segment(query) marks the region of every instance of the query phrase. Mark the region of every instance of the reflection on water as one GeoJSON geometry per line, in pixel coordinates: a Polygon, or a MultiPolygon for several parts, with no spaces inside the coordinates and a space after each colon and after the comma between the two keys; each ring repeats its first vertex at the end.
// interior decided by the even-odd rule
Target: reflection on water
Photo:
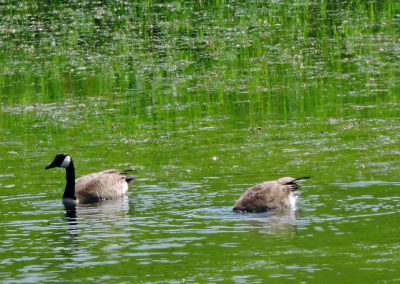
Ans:
{"type": "Polygon", "coordinates": [[[115,218],[120,219],[120,217],[127,217],[130,209],[129,199],[128,196],[124,196],[121,198],[110,200],[105,200],[105,201],[92,204],[84,204],[64,203],[65,219],[68,225],[70,235],[79,235],[80,226],[79,221],[81,220],[85,220],[85,224],[89,218],[93,223],[101,223],[107,220],[111,220],[115,218]]]}
{"type": "MultiPolygon", "coordinates": [[[[285,239],[289,239],[293,237],[296,233],[297,217],[299,217],[299,213],[297,210],[290,208],[284,209],[272,210],[261,216],[253,216],[245,218],[245,221],[249,223],[258,227],[260,233],[264,233],[269,234],[285,239]]],[[[249,214],[255,214],[259,215],[261,213],[246,213],[249,214]]]]}
{"type": "Polygon", "coordinates": [[[0,282],[16,282],[205,283],[286,281],[323,283],[352,282],[392,282],[397,280],[400,261],[399,220],[400,207],[399,110],[399,1],[280,1],[188,1],[44,1],[8,1],[0,6],[0,258],[0,282]],[[63,151],[80,158],[77,176],[107,168],[138,168],[139,179],[130,189],[126,198],[97,204],[62,207],[60,197],[64,183],[56,172],[44,173],[42,157],[63,151]],[[299,209],[290,212],[274,211],[256,214],[234,214],[231,207],[244,189],[265,180],[288,176],[314,176],[304,188],[299,209]]]}
{"type": "MultiPolygon", "coordinates": [[[[313,259],[331,254],[342,254],[345,259],[349,256],[336,243],[351,241],[357,246],[350,252],[359,257],[369,257],[369,264],[380,262],[370,254],[391,254],[399,251],[394,247],[379,246],[375,248],[369,247],[370,242],[366,235],[371,226],[380,226],[387,216],[397,217],[399,198],[375,197],[367,195],[357,197],[345,190],[362,190],[363,187],[349,187],[337,193],[336,198],[345,210],[335,211],[338,204],[330,202],[326,191],[334,191],[337,185],[327,186],[317,195],[308,194],[316,183],[315,179],[310,186],[304,186],[305,192],[300,200],[298,209],[276,210],[260,213],[234,213],[231,206],[200,207],[196,209],[184,208],[187,198],[192,198],[195,205],[200,199],[209,200],[213,195],[191,193],[199,183],[182,183],[180,188],[167,188],[162,184],[157,187],[136,185],[135,189],[123,198],[105,201],[97,204],[61,206],[61,200],[44,200],[44,195],[14,197],[6,200],[19,206],[13,220],[2,222],[7,240],[0,245],[4,255],[2,263],[5,267],[18,266],[18,275],[2,271],[4,279],[18,278],[22,282],[34,279],[49,281],[59,274],[59,270],[83,270],[95,268],[111,272],[119,265],[125,266],[123,260],[129,260],[129,266],[136,271],[149,271],[148,266],[168,269],[175,266],[180,272],[190,262],[195,262],[204,269],[221,264],[231,267],[232,273],[259,269],[270,272],[271,277],[284,278],[289,275],[324,271],[328,264],[316,263],[313,259]],[[360,202],[369,202],[380,209],[377,213],[368,214],[368,206],[358,212],[360,202]],[[280,264],[293,257],[305,261],[302,266],[292,261],[287,269],[276,269],[280,264]],[[157,208],[152,205],[174,199],[174,204],[157,208]],[[233,259],[244,259],[244,263],[229,264],[233,259]],[[177,190],[181,195],[183,200],[176,199],[177,190]],[[45,274],[36,279],[38,272],[45,274]],[[34,266],[40,259],[42,264],[34,266]],[[389,204],[396,207],[390,209],[389,204]],[[31,202],[38,199],[43,201],[31,202]],[[36,214],[40,210],[40,217],[36,214]],[[65,215],[61,218],[62,211],[65,215]]],[[[229,196],[237,196],[227,191],[229,196]]],[[[217,183],[221,179],[212,179],[217,183]]],[[[388,185],[381,185],[380,190],[388,185]]],[[[390,261],[397,261],[394,256],[390,261]]]]}
{"type": "Polygon", "coordinates": [[[72,203],[64,203],[65,213],[66,221],[67,219],[68,223],[70,222],[76,222],[76,204],[72,203]]]}
{"type": "Polygon", "coordinates": [[[221,206],[221,207],[202,208],[193,210],[191,214],[187,215],[191,217],[210,219],[217,219],[221,220],[225,219],[244,220],[250,220],[263,221],[275,218],[288,219],[296,220],[296,209],[287,208],[275,210],[271,210],[263,212],[254,213],[244,212],[234,212],[232,207],[221,206]]]}
{"type": "MultiPolygon", "coordinates": [[[[218,220],[235,221],[235,226],[238,230],[238,232],[245,230],[251,230],[258,227],[260,232],[282,237],[291,237],[295,231],[297,223],[296,221],[299,214],[298,210],[290,208],[266,211],[267,212],[253,213],[244,212],[240,213],[234,212],[231,207],[213,207],[211,208],[204,208],[193,210],[188,216],[194,218],[211,219],[218,220]]],[[[219,230],[216,227],[216,232],[219,230]]]]}
{"type": "Polygon", "coordinates": [[[109,200],[105,200],[101,202],[96,203],[84,204],[79,204],[77,205],[73,203],[68,204],[64,204],[66,218],[84,218],[88,216],[98,216],[99,219],[104,218],[111,218],[114,216],[125,216],[129,213],[130,209],[130,205],[128,196],[126,195],[120,198],[109,200]]]}
{"type": "Polygon", "coordinates": [[[76,237],[83,230],[87,231],[84,227],[89,222],[96,227],[108,224],[110,222],[116,222],[116,224],[122,223],[124,222],[129,223],[128,219],[124,219],[129,216],[130,206],[128,195],[121,198],[90,204],[84,204],[64,203],[65,219],[68,225],[70,235],[76,237]]]}

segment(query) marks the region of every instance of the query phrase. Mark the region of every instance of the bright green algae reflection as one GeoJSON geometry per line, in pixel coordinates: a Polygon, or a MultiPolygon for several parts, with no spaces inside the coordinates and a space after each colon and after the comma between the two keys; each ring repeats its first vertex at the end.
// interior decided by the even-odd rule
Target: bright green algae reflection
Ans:
{"type": "Polygon", "coordinates": [[[246,283],[288,282],[299,283],[362,283],[399,281],[400,247],[400,149],[399,145],[400,59],[400,1],[137,1],[0,1],[0,282],[95,282],[210,283],[223,282],[246,283]],[[73,156],[78,176],[110,168],[126,169],[137,168],[137,177],[126,198],[94,205],[64,208],[60,201],[66,181],[63,170],[44,171],[45,167],[59,151],[73,156]],[[233,214],[230,208],[245,189],[259,182],[286,176],[311,175],[311,179],[302,183],[304,192],[297,210],[256,214],[233,214]]]}

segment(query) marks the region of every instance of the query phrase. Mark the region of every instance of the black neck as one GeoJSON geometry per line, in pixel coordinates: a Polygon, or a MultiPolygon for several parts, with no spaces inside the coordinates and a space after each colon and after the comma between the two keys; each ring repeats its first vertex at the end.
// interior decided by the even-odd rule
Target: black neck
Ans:
{"type": "Polygon", "coordinates": [[[71,160],[69,165],[66,169],[66,179],[67,181],[65,189],[63,196],[65,198],[70,198],[74,200],[76,200],[75,191],[75,172],[74,165],[72,159],[71,160]]]}

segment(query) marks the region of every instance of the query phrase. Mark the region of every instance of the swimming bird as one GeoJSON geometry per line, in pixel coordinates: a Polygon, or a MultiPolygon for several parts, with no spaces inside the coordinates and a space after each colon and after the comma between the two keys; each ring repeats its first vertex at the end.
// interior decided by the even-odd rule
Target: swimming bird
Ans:
{"type": "Polygon", "coordinates": [[[277,180],[260,183],[249,189],[238,199],[233,209],[236,212],[261,212],[275,209],[294,208],[298,196],[304,192],[296,191],[300,186],[296,182],[310,177],[293,178],[289,177],[284,177],[277,180]]]}
{"type": "Polygon", "coordinates": [[[63,203],[93,203],[105,200],[113,199],[124,196],[128,189],[128,185],[137,177],[129,175],[125,172],[112,169],[86,175],[75,180],[75,170],[72,158],[66,154],[57,154],[54,159],[45,169],[48,169],[56,167],[61,167],[66,169],[66,181],[67,181],[64,193],[62,199],[63,203]]]}

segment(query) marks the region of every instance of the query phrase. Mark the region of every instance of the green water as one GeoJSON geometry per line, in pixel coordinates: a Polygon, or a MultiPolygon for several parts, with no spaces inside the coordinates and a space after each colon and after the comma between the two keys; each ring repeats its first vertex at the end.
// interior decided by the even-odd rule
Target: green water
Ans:
{"type": "Polygon", "coordinates": [[[0,1],[0,283],[90,282],[127,283],[390,283],[400,282],[400,230],[398,225],[400,214],[400,3],[396,1],[248,1],[0,1]],[[124,199],[68,209],[60,203],[66,176],[62,169],[45,171],[44,167],[61,151],[73,156],[78,176],[111,168],[135,168],[138,177],[124,199]],[[259,182],[286,176],[306,176],[313,177],[302,183],[304,192],[296,210],[255,214],[233,214],[232,205],[245,189],[259,182]]]}

